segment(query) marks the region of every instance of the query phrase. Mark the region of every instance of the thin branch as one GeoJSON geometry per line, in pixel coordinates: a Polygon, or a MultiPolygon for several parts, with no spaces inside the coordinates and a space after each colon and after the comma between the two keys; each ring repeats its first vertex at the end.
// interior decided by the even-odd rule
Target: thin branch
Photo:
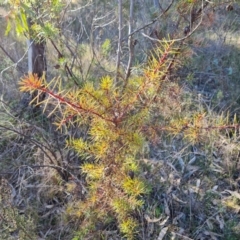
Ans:
{"type": "Polygon", "coordinates": [[[28,140],[33,143],[40,148],[53,164],[54,162],[54,161],[51,157],[44,149],[46,149],[50,152],[51,152],[52,155],[54,155],[50,148],[48,148],[48,147],[44,145],[40,142],[35,139],[34,139],[30,136],[26,135],[23,133],[15,129],[1,125],[0,126],[0,130],[1,128],[3,129],[11,131],[19,135],[20,136],[24,137],[27,141],[28,140]]]}
{"type": "MultiPolygon", "coordinates": [[[[65,65],[65,69],[66,73],[68,73],[74,82],[76,86],[79,86],[79,83],[77,82],[77,78],[74,74],[70,69],[68,66],[67,62],[65,65]]],[[[57,52],[60,59],[61,58],[63,57],[63,55],[57,47],[53,40],[49,38],[50,41],[53,46],[57,52]]]]}
{"type": "MultiPolygon", "coordinates": [[[[86,193],[88,192],[88,191],[81,182],[75,175],[65,168],[61,167],[62,166],[52,165],[22,165],[18,168],[26,167],[35,168],[52,168],[58,171],[61,170],[63,172],[67,172],[71,177],[73,179],[77,182],[80,183],[81,186],[86,193]]],[[[81,168],[79,167],[74,168],[77,170],[78,170],[81,168]]]]}
{"type": "Polygon", "coordinates": [[[163,41],[156,38],[153,38],[143,33],[141,34],[145,37],[151,40],[152,41],[158,42],[160,43],[162,42],[169,43],[173,41],[175,42],[179,42],[183,41],[191,36],[199,27],[202,23],[203,17],[203,13],[200,21],[196,26],[189,34],[184,37],[176,39],[169,40],[165,40],[163,41]]]}
{"type": "MultiPolygon", "coordinates": [[[[128,35],[127,37],[131,36],[136,33],[152,25],[153,24],[165,14],[166,14],[166,13],[171,7],[174,1],[175,0],[172,0],[168,7],[165,9],[163,13],[162,13],[150,22],[143,26],[135,30],[129,34],[128,35]]],[[[122,39],[124,40],[128,39],[126,38],[122,39]]]]}
{"type": "Polygon", "coordinates": [[[129,31],[128,46],[129,54],[128,65],[127,67],[125,80],[127,81],[131,73],[132,61],[133,61],[134,49],[134,45],[135,45],[133,41],[132,40],[132,35],[130,35],[132,31],[133,19],[133,14],[134,0],[131,0],[130,3],[130,8],[129,25],[129,31]]]}
{"type": "Polygon", "coordinates": [[[47,86],[44,86],[43,83],[40,87],[39,84],[38,84],[40,80],[39,78],[38,81],[33,82],[29,81],[29,78],[27,78],[23,81],[26,81],[27,90],[23,90],[27,92],[33,90],[37,90],[40,92],[39,93],[32,101],[32,102],[36,100],[41,93],[45,93],[47,94],[54,99],[55,99],[60,103],[66,105],[78,113],[83,112],[100,118],[105,120],[106,121],[116,124],[119,119],[113,119],[106,117],[105,117],[104,113],[100,113],[98,112],[94,109],[89,108],[89,109],[80,103],[75,103],[70,99],[66,98],[65,94],[60,93],[56,93],[52,90],[48,89],[47,86]]]}
{"type": "Polygon", "coordinates": [[[1,44],[0,47],[6,56],[14,63],[15,63],[15,61],[8,53],[1,44]]]}
{"type": "Polygon", "coordinates": [[[79,11],[89,6],[94,5],[91,3],[87,3],[87,4],[76,9],[68,10],[68,12],[74,12],[79,11]]]}
{"type": "MultiPolygon", "coordinates": [[[[14,64],[7,67],[0,72],[0,76],[3,76],[3,73],[9,69],[13,67],[16,67],[17,68],[19,63],[21,62],[28,53],[29,47],[28,48],[21,58],[17,61],[18,62],[13,61],[14,64]]],[[[2,47],[1,49],[3,50],[2,47]]]]}
{"type": "Polygon", "coordinates": [[[122,27],[123,23],[122,14],[122,0],[118,0],[118,8],[119,20],[119,24],[118,31],[119,29],[118,45],[117,53],[116,68],[116,73],[115,82],[119,81],[118,80],[119,75],[120,61],[121,52],[122,36],[122,27]]]}

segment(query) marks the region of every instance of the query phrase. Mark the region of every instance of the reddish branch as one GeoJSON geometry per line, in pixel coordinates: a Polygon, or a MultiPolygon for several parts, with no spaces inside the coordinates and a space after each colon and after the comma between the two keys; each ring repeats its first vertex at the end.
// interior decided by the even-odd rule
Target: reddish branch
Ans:
{"type": "Polygon", "coordinates": [[[25,86],[21,88],[24,91],[29,91],[29,89],[32,89],[37,90],[42,93],[42,92],[47,94],[53,98],[59,101],[59,102],[67,105],[73,109],[77,112],[81,112],[82,111],[86,113],[89,113],[96,116],[101,118],[105,120],[106,121],[111,122],[115,124],[120,121],[118,120],[120,119],[112,119],[106,118],[101,114],[100,114],[92,109],[88,109],[84,107],[80,104],[76,104],[69,100],[59,94],[56,94],[52,91],[47,88],[42,84],[40,79],[38,79],[32,80],[34,79],[27,80],[26,79],[20,84],[25,86]]]}

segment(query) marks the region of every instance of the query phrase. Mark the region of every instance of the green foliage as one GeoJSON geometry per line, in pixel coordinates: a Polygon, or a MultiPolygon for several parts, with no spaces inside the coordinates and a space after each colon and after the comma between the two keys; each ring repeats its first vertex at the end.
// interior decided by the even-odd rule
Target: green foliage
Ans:
{"type": "Polygon", "coordinates": [[[5,34],[7,35],[11,30],[14,26],[14,29],[19,36],[25,35],[28,38],[34,38],[38,40],[48,39],[46,38],[52,37],[58,33],[57,21],[64,6],[64,1],[58,0],[44,1],[38,2],[40,1],[30,0],[19,1],[13,0],[8,0],[4,5],[10,9],[10,11],[7,17],[8,22],[5,34]]]}
{"type": "Polygon", "coordinates": [[[102,53],[104,56],[108,56],[110,54],[112,46],[111,47],[111,43],[110,39],[106,39],[103,43],[101,47],[102,53]]]}

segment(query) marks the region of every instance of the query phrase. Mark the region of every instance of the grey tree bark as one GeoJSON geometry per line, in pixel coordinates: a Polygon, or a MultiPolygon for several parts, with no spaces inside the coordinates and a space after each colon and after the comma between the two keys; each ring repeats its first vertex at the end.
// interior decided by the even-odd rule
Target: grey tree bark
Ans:
{"type": "Polygon", "coordinates": [[[118,29],[119,33],[118,38],[118,45],[117,52],[116,69],[116,75],[115,80],[117,83],[119,76],[119,72],[121,56],[121,52],[122,38],[122,28],[123,24],[122,13],[122,0],[118,0],[118,15],[119,13],[118,18],[119,18],[118,21],[119,21],[118,24],[119,24],[118,29]]]}

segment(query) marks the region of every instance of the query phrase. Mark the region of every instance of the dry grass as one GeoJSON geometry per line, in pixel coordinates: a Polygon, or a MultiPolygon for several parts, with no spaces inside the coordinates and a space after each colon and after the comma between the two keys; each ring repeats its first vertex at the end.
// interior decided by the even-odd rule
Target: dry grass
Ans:
{"type": "Polygon", "coordinates": [[[144,162],[146,176],[150,181],[154,191],[147,201],[149,205],[147,207],[144,216],[147,222],[147,226],[144,239],[156,239],[163,229],[167,230],[166,235],[164,239],[238,239],[240,235],[238,229],[230,229],[229,224],[237,225],[239,220],[238,212],[239,208],[238,201],[233,202],[232,198],[239,198],[239,185],[235,174],[239,172],[239,139],[231,140],[219,135],[219,139],[210,146],[205,146],[201,144],[195,146],[191,145],[183,144],[183,139],[172,140],[168,143],[164,142],[155,147],[155,156],[151,159],[145,159],[144,162]]]}

